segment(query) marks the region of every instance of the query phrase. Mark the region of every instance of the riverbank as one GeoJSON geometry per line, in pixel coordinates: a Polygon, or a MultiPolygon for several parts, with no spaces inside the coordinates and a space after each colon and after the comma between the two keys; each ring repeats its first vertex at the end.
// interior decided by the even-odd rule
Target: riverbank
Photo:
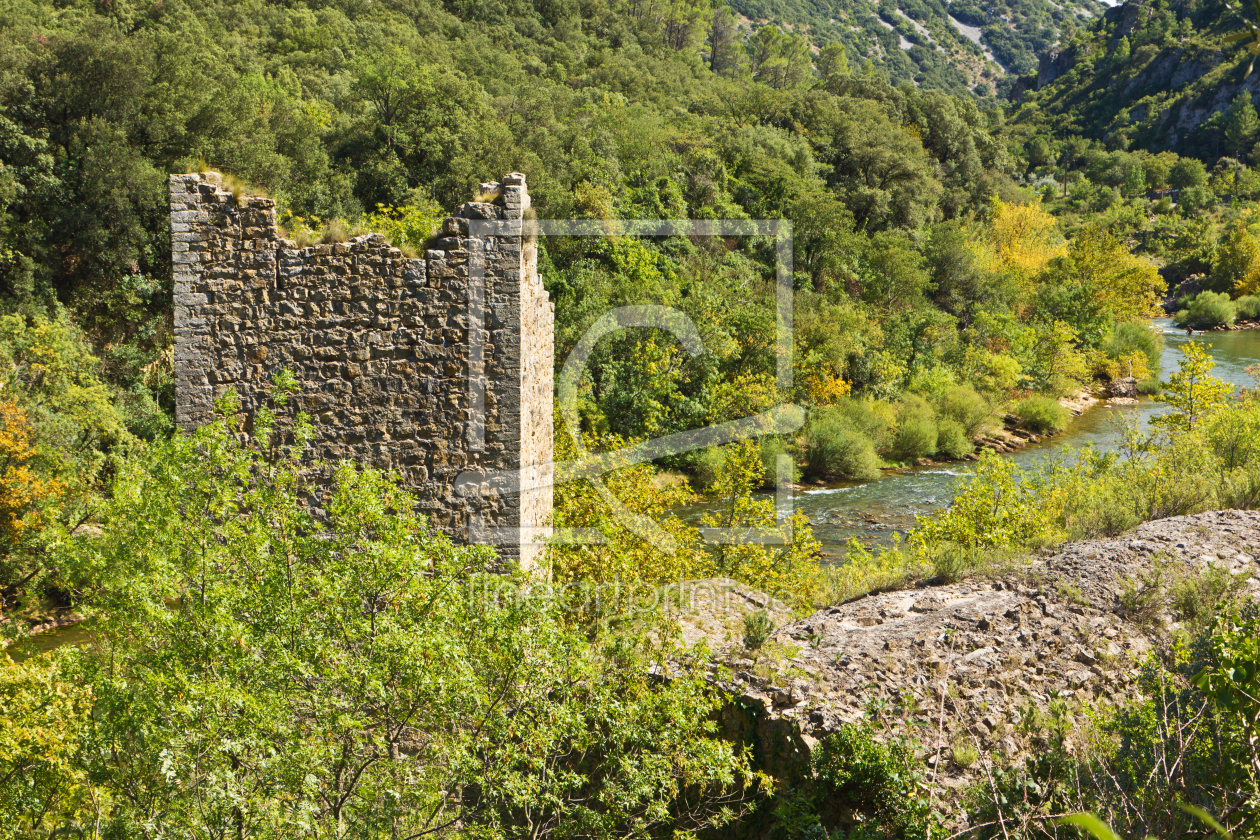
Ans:
{"type": "MultiPolygon", "coordinates": [[[[989,449],[1002,454],[1006,454],[1060,435],[1068,429],[1038,434],[1021,428],[1019,418],[1010,413],[1001,415],[1003,428],[977,440],[977,448],[989,449]]],[[[1059,398],[1058,403],[1070,413],[1073,419],[1078,418],[1088,410],[1104,402],[1104,398],[1099,397],[1089,388],[1083,388],[1059,398]]],[[[966,460],[977,460],[979,455],[967,456],[966,460]]]]}

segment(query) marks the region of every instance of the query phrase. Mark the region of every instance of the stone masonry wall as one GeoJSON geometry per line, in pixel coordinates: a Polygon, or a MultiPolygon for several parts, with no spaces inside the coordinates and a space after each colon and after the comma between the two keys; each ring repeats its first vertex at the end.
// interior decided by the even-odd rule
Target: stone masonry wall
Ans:
{"type": "Polygon", "coordinates": [[[273,374],[288,368],[301,385],[290,411],[309,413],[315,424],[314,456],[332,463],[347,459],[399,473],[435,526],[460,542],[499,542],[501,555],[534,563],[551,514],[553,313],[536,270],[536,246],[521,229],[530,204],[524,177],[515,173],[482,188],[498,192],[496,201],[461,205],[422,259],[410,259],[375,233],[343,243],[300,248],[279,235],[273,200],[226,190],[216,172],[170,177],[175,298],[176,410],[178,425],[189,431],[213,418],[215,400],[230,388],[238,394],[246,424],[264,403],[273,374]],[[474,481],[471,490],[457,491],[459,475],[495,473],[524,474],[526,491],[517,494],[510,479],[474,481]]]}

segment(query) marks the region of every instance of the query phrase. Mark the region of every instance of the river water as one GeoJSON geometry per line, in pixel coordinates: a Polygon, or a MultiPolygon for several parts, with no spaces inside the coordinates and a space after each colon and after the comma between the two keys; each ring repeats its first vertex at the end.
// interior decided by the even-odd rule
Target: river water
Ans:
{"type": "MultiPolygon", "coordinates": [[[[796,491],[794,503],[809,519],[828,559],[840,559],[851,536],[869,544],[890,543],[894,534],[904,535],[915,523],[915,516],[928,516],[951,502],[959,483],[975,471],[975,462],[958,462],[886,473],[883,478],[865,482],[842,482],[796,491]]],[[[1137,405],[1115,406],[1104,403],[1092,407],[1072,422],[1066,432],[1007,456],[1023,466],[1064,454],[1064,448],[1092,446],[1103,450],[1116,448],[1122,440],[1122,420],[1148,425],[1150,418],[1170,410],[1167,405],[1142,398],[1137,405]]],[[[1156,319],[1155,328],[1164,333],[1165,345],[1161,360],[1161,379],[1166,380],[1178,367],[1184,345],[1191,341],[1211,346],[1211,354],[1217,363],[1212,374],[1242,387],[1256,384],[1244,368],[1260,361],[1260,330],[1221,332],[1188,337],[1167,319],[1156,319]]],[[[687,508],[687,514],[696,517],[705,505],[687,508]]]]}
{"type": "MultiPolygon", "coordinates": [[[[886,543],[913,527],[916,516],[930,515],[950,502],[960,481],[974,472],[974,461],[909,469],[866,482],[841,482],[795,492],[793,504],[809,518],[829,560],[839,560],[850,537],[856,536],[866,544],[886,543]]],[[[1166,405],[1143,399],[1137,405],[1113,406],[1103,403],[1088,410],[1062,434],[1008,456],[1022,465],[1064,454],[1064,447],[1114,448],[1122,441],[1121,418],[1147,425],[1152,417],[1169,410],[1166,405]]],[[[1188,337],[1165,319],[1157,319],[1154,327],[1164,333],[1165,345],[1161,360],[1161,379],[1167,380],[1183,357],[1181,349],[1189,341],[1210,345],[1212,357],[1217,361],[1213,374],[1242,387],[1256,384],[1244,368],[1260,361],[1260,330],[1215,333],[1188,337]]],[[[78,644],[90,638],[91,631],[80,625],[33,637],[31,646],[16,652],[19,658],[66,644],[78,644]]],[[[694,520],[707,506],[699,504],[678,512],[694,520]]]]}

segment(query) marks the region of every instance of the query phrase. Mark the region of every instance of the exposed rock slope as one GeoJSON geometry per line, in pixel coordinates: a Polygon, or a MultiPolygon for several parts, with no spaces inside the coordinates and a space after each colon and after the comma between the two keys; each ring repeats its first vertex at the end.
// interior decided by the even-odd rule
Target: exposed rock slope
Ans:
{"type": "Polygon", "coordinates": [[[948,787],[966,784],[968,772],[949,762],[951,744],[966,743],[980,754],[972,774],[1000,753],[1012,756],[1033,747],[1016,727],[1032,705],[1045,713],[1053,699],[1064,700],[1069,711],[1136,696],[1135,665],[1180,617],[1169,604],[1168,589],[1213,567],[1237,575],[1238,585],[1255,595],[1260,586],[1250,577],[1260,556],[1260,512],[1221,511],[1149,522],[1122,536],[1067,544],[1026,565],[980,579],[874,595],[824,610],[781,627],[773,638],[789,655],[774,678],[759,677],[730,632],[710,636],[714,647],[725,646],[736,676],[726,684],[737,701],[727,729],[756,728],[791,742],[778,752],[801,748],[842,723],[870,716],[919,741],[928,764],[940,763],[939,781],[948,787]]]}

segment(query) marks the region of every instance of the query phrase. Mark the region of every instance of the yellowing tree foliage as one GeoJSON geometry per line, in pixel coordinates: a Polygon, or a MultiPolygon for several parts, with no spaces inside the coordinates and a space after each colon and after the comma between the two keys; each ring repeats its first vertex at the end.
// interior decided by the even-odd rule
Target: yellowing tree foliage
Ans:
{"type": "MultiPolygon", "coordinates": [[[[61,656],[36,656],[19,663],[0,650],[0,717],[5,723],[0,729],[0,822],[7,826],[8,837],[52,837],[51,830],[84,823],[97,824],[107,803],[74,762],[78,741],[91,699],[92,690],[63,674],[61,656]]],[[[83,832],[79,836],[100,836],[83,832]]]]}
{"type": "Polygon", "coordinates": [[[1141,320],[1154,315],[1165,284],[1154,265],[1142,258],[1134,255],[1118,240],[1109,233],[1098,228],[1091,227],[1081,232],[1073,241],[1066,255],[1071,264],[1070,281],[1078,283],[1090,291],[1099,309],[1117,321],[1141,320]]]}
{"type": "Polygon", "coordinates": [[[1052,259],[1065,253],[1064,239],[1053,216],[1043,209],[1039,200],[1023,204],[1005,202],[994,198],[990,215],[991,239],[1000,266],[1028,280],[1040,274],[1052,259]]]}
{"type": "Polygon", "coordinates": [[[1216,362],[1209,353],[1210,345],[1205,346],[1195,343],[1186,343],[1182,349],[1185,357],[1179,364],[1179,370],[1170,376],[1165,392],[1155,396],[1155,400],[1173,405],[1177,412],[1153,418],[1152,423],[1178,428],[1193,429],[1202,418],[1225,405],[1234,388],[1232,384],[1211,375],[1216,362]]]}
{"type": "Polygon", "coordinates": [[[32,442],[32,430],[26,413],[12,401],[1,401],[0,406],[0,531],[10,548],[20,542],[27,531],[40,525],[42,504],[62,494],[65,485],[57,480],[40,476],[29,464],[36,454],[32,442]]]}
{"type": "Polygon", "coordinates": [[[1213,287],[1221,290],[1232,288],[1237,296],[1253,294],[1260,288],[1260,245],[1243,220],[1235,220],[1227,230],[1217,251],[1212,266],[1213,287]]]}

